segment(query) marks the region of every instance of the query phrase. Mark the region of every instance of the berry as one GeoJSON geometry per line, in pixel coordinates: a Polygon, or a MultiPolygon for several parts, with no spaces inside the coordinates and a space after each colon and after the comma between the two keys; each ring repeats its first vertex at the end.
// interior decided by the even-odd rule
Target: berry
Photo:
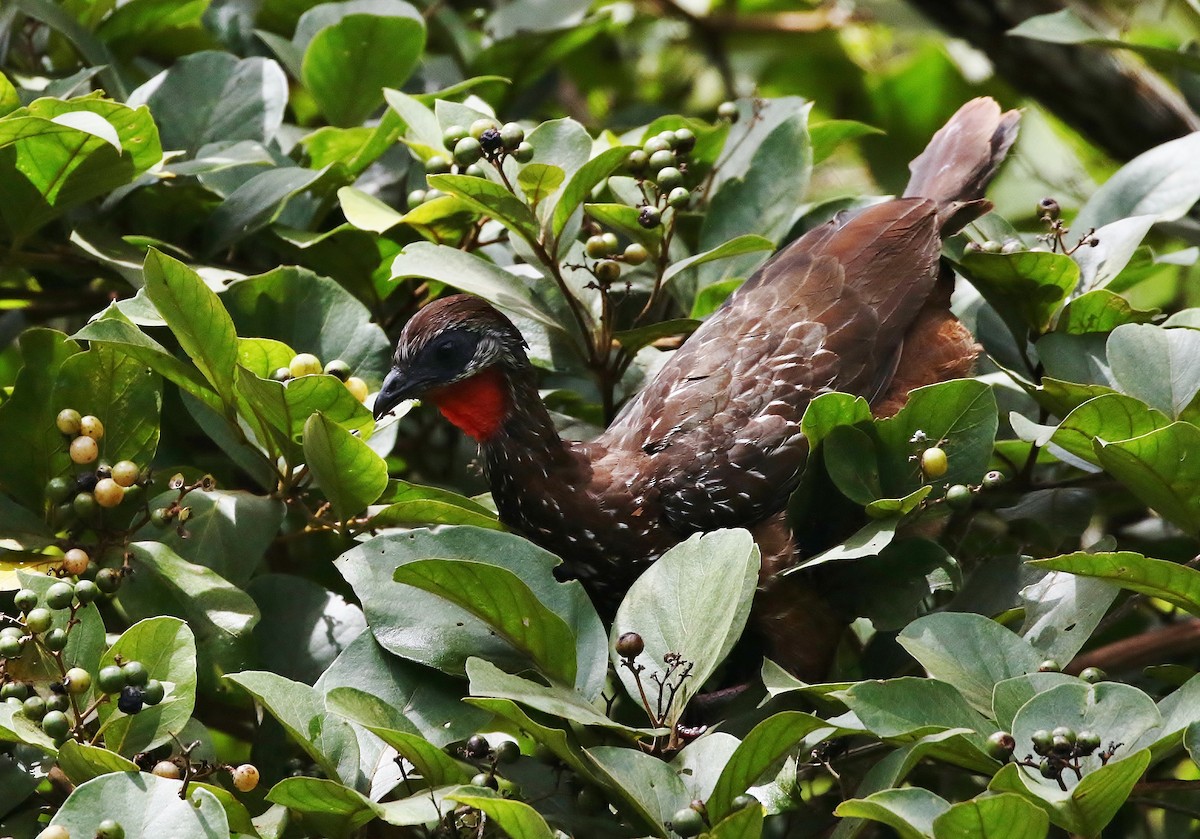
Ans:
{"type": "Polygon", "coordinates": [[[1037,213],[1040,218],[1054,221],[1059,218],[1061,210],[1059,203],[1051,197],[1047,197],[1040,200],[1037,205],[1037,213]]]}
{"type": "Polygon", "coordinates": [[[1008,239],[1003,244],[1001,248],[1001,253],[1008,254],[1016,253],[1024,250],[1023,244],[1020,240],[1014,239],[1008,239]]]}
{"type": "Polygon", "coordinates": [[[66,712],[70,707],[70,700],[67,695],[59,693],[55,693],[46,699],[46,710],[51,711],[66,712]]]}
{"type": "Polygon", "coordinates": [[[95,839],[125,839],[125,832],[122,826],[114,820],[110,819],[106,819],[101,821],[97,827],[95,835],[95,839]]]}
{"type": "Polygon", "coordinates": [[[630,153],[626,159],[625,165],[628,171],[634,174],[639,174],[645,171],[648,166],[649,159],[649,155],[643,150],[638,149],[630,153]]]}
{"type": "Polygon", "coordinates": [[[97,574],[95,582],[97,587],[102,593],[109,594],[115,593],[121,585],[122,579],[121,573],[115,569],[103,568],[97,574]]]}
{"type": "Polygon", "coordinates": [[[1056,764],[1047,759],[1043,759],[1039,765],[1039,771],[1043,778],[1054,779],[1060,776],[1060,770],[1056,764]]]}
{"type": "Polygon", "coordinates": [[[932,447],[922,452],[920,462],[923,474],[928,478],[935,479],[945,475],[948,469],[948,459],[944,450],[939,447],[932,447]]]}
{"type": "Polygon", "coordinates": [[[620,264],[612,260],[603,260],[595,265],[595,274],[598,280],[605,283],[609,283],[613,282],[619,278],[621,269],[620,264]]]}
{"type": "Polygon", "coordinates": [[[482,178],[486,178],[486,172],[480,164],[476,163],[466,167],[464,174],[473,177],[482,178]]]}
{"type": "Polygon", "coordinates": [[[643,638],[637,632],[627,632],[618,637],[615,647],[617,653],[623,658],[634,658],[642,653],[645,647],[643,638]]]}
{"type": "Polygon", "coordinates": [[[1050,750],[1053,743],[1053,739],[1051,731],[1040,729],[1033,732],[1030,738],[1035,752],[1040,755],[1046,755],[1050,750]]]}
{"type": "Polygon", "coordinates": [[[59,412],[56,418],[56,425],[60,432],[67,435],[75,435],[79,434],[81,426],[81,416],[79,412],[71,408],[67,408],[59,412]]]}
{"type": "Polygon", "coordinates": [[[292,375],[290,369],[287,367],[279,367],[271,375],[271,379],[278,382],[285,382],[291,379],[292,375]]]}
{"type": "Polygon", "coordinates": [[[1077,749],[1085,755],[1089,755],[1101,746],[1101,739],[1099,735],[1089,730],[1084,730],[1077,733],[1076,744],[1077,749]]]}
{"type": "Polygon", "coordinates": [[[137,687],[143,687],[149,682],[149,673],[145,665],[138,661],[128,661],[121,666],[122,673],[126,684],[137,687]]]}
{"type": "Polygon", "coordinates": [[[516,123],[510,122],[502,126],[500,130],[500,136],[503,147],[510,152],[514,150],[524,141],[525,135],[524,131],[520,125],[516,123]]]}
{"type": "Polygon", "coordinates": [[[62,582],[58,582],[50,586],[46,593],[45,601],[49,608],[57,610],[68,608],[72,603],[74,596],[74,588],[70,583],[62,582]]]}
{"type": "Polygon", "coordinates": [[[36,592],[30,589],[20,589],[14,597],[14,604],[17,609],[22,612],[27,612],[36,607],[38,600],[38,596],[36,592]]]}
{"type": "Polygon", "coordinates": [[[635,266],[644,263],[649,257],[649,253],[643,245],[636,243],[632,243],[626,247],[623,253],[623,259],[627,264],[635,266]]]}
{"type": "Polygon", "coordinates": [[[21,639],[11,636],[0,637],[0,659],[15,659],[20,657],[23,651],[23,645],[21,639]]]}
{"type": "Polygon", "coordinates": [[[1013,753],[1016,747],[1016,742],[1011,733],[1004,731],[997,731],[988,737],[986,747],[987,753],[993,758],[1001,762],[1006,762],[1013,753]]]}
{"type": "Polygon", "coordinates": [[[661,213],[657,208],[648,205],[641,208],[638,217],[638,222],[640,226],[646,229],[652,229],[658,226],[661,222],[661,213]]]}
{"type": "Polygon", "coordinates": [[[533,159],[534,153],[534,148],[529,142],[522,142],[513,153],[513,157],[520,163],[526,163],[533,159]]]}
{"type": "Polygon", "coordinates": [[[56,740],[67,735],[70,727],[69,720],[63,712],[57,711],[47,711],[41,720],[41,725],[42,729],[47,735],[56,740]]]}
{"type": "Polygon", "coordinates": [[[1074,745],[1073,738],[1069,738],[1057,735],[1052,737],[1051,753],[1060,756],[1067,756],[1073,751],[1074,745]]]}
{"type": "MultiPolygon", "coordinates": [[[[657,135],[644,142],[642,151],[649,156],[649,160],[652,160],[654,155],[664,151],[671,152],[671,145],[661,135],[657,135]]],[[[650,168],[654,168],[652,163],[650,168]]],[[[672,163],[674,158],[672,154],[672,163]]],[[[662,165],[670,165],[668,164],[659,164],[662,165]]]]}
{"type": "Polygon", "coordinates": [[[72,461],[77,464],[82,465],[94,462],[98,456],[99,450],[95,439],[85,436],[80,436],[72,440],[69,447],[69,454],[72,461]]]}
{"type": "Polygon", "coordinates": [[[28,612],[25,619],[26,628],[31,632],[37,634],[47,631],[51,627],[53,619],[50,610],[39,607],[28,612]]]}
{"type": "Polygon", "coordinates": [[[125,676],[121,667],[116,665],[108,665],[101,668],[97,676],[97,684],[100,690],[107,694],[112,694],[121,691],[125,686],[125,676]]]}
{"type": "Polygon", "coordinates": [[[94,475],[97,482],[102,479],[111,478],[112,474],[112,468],[108,463],[101,461],[97,466],[94,472],[94,475]]]}
{"type": "Polygon", "coordinates": [[[170,760],[164,760],[156,763],[151,770],[152,774],[159,777],[168,779],[177,780],[181,778],[182,774],[180,767],[170,760]]]}
{"type": "Polygon", "coordinates": [[[721,119],[727,120],[732,123],[737,122],[740,116],[739,109],[735,102],[729,101],[721,103],[718,107],[717,112],[717,116],[721,119]]]}
{"type": "Polygon", "coordinates": [[[1040,662],[1038,669],[1039,672],[1061,672],[1062,667],[1058,661],[1052,659],[1048,659],[1040,662]]]}
{"type": "Polygon", "coordinates": [[[483,151],[486,155],[491,156],[502,149],[503,143],[499,129],[491,128],[481,134],[478,141],[483,151]]]}
{"type": "Polygon", "coordinates": [[[131,686],[122,687],[117,703],[118,709],[123,713],[132,715],[138,713],[142,710],[144,702],[142,695],[142,691],[138,688],[131,686]]]}
{"type": "Polygon", "coordinates": [[[691,195],[690,191],[680,185],[670,190],[667,200],[668,205],[674,208],[679,209],[686,207],[691,199],[691,195]]]}
{"type": "Polygon", "coordinates": [[[255,789],[259,782],[260,773],[255,765],[247,763],[238,766],[231,770],[231,777],[234,785],[240,792],[249,792],[255,789]]]}
{"type": "Polygon", "coordinates": [[[757,798],[748,794],[743,794],[734,798],[731,804],[731,810],[735,811],[743,809],[750,806],[759,806],[759,802],[757,798]]]}
{"type": "Polygon", "coordinates": [[[408,193],[407,200],[407,207],[412,208],[418,206],[427,200],[427,194],[425,190],[417,189],[408,193]]]}
{"type": "Polygon", "coordinates": [[[22,706],[24,714],[27,718],[35,722],[42,720],[45,716],[47,712],[46,701],[36,694],[25,699],[22,706]]]}
{"type": "Polygon", "coordinates": [[[19,640],[26,636],[24,629],[18,626],[9,625],[0,630],[0,638],[6,638],[11,637],[19,640]]]}
{"type": "Polygon", "coordinates": [[[73,667],[66,672],[64,684],[68,692],[73,695],[78,695],[86,693],[90,689],[92,680],[89,672],[83,668],[77,667],[73,667]]]}
{"type": "Polygon", "coordinates": [[[71,839],[69,831],[60,825],[50,825],[37,834],[36,839],[71,839]]]}
{"type": "Polygon", "coordinates": [[[497,778],[497,788],[503,798],[518,799],[521,797],[522,789],[519,784],[508,779],[504,778],[497,778]]]}
{"type": "Polygon", "coordinates": [[[988,489],[994,487],[1004,482],[1005,478],[1002,472],[997,470],[993,470],[986,473],[981,484],[988,489]]]}
{"type": "Polygon", "coordinates": [[[45,490],[46,497],[53,503],[61,503],[69,499],[75,488],[75,481],[63,476],[51,479],[46,485],[45,490]]]}
{"type": "Polygon", "coordinates": [[[945,497],[946,502],[952,509],[959,510],[964,510],[970,507],[972,500],[972,494],[970,489],[966,485],[957,484],[950,487],[947,491],[945,497]]]}
{"type": "Polygon", "coordinates": [[[75,599],[82,605],[86,605],[94,601],[99,597],[101,593],[98,587],[93,581],[84,579],[79,581],[75,584],[74,591],[75,599]]]}
{"type": "Polygon", "coordinates": [[[320,373],[323,369],[319,359],[314,355],[310,353],[299,353],[290,360],[289,367],[289,371],[293,377],[320,373]]]}
{"type": "Polygon", "coordinates": [[[328,362],[324,367],[323,371],[325,374],[333,376],[344,382],[350,377],[352,372],[350,366],[344,361],[340,359],[335,359],[328,362]]]}
{"type": "Polygon", "coordinates": [[[471,778],[470,785],[486,787],[494,790],[498,789],[499,785],[494,775],[490,773],[480,772],[471,778]]]}
{"type": "Polygon", "coordinates": [[[465,750],[468,757],[475,759],[480,759],[485,758],[490,753],[491,749],[486,739],[482,735],[476,734],[469,738],[466,743],[465,750]]]}
{"type": "Polygon", "coordinates": [[[988,240],[980,243],[980,250],[986,253],[999,253],[1002,247],[1000,242],[992,240],[988,240]]]}
{"type": "Polygon", "coordinates": [[[17,682],[6,682],[0,688],[0,699],[7,700],[11,698],[16,699],[23,702],[28,696],[28,686],[23,683],[17,682]]]}
{"type": "Polygon", "coordinates": [[[126,460],[121,460],[112,467],[111,476],[116,483],[125,488],[131,487],[137,482],[140,472],[138,465],[132,461],[126,460]]]}
{"type": "MultiPolygon", "coordinates": [[[[450,159],[441,155],[437,155],[425,161],[425,169],[428,174],[439,174],[449,172],[452,164],[450,159]]],[[[431,199],[427,192],[427,200],[431,199]]]]}
{"type": "Polygon", "coordinates": [[[43,646],[48,650],[52,652],[58,652],[64,649],[67,643],[68,637],[67,632],[61,628],[53,628],[44,634],[42,641],[43,646]]]}
{"type": "Polygon", "coordinates": [[[1063,738],[1073,745],[1076,739],[1076,733],[1070,728],[1066,726],[1058,726],[1051,733],[1053,737],[1057,738],[1059,737],[1063,738]]]}
{"type": "Polygon", "coordinates": [[[469,135],[478,141],[487,130],[496,130],[496,124],[494,120],[487,118],[481,118],[473,122],[469,129],[469,135]]]}
{"type": "Polygon", "coordinates": [[[664,149],[654,152],[650,155],[648,163],[650,170],[660,172],[659,176],[661,179],[661,170],[675,167],[677,160],[675,153],[669,149],[664,149]]]}
{"type": "Polygon", "coordinates": [[[519,747],[515,741],[507,740],[499,743],[494,750],[497,762],[503,764],[510,764],[516,762],[521,753],[519,747]]]}
{"type": "MultiPolygon", "coordinates": [[[[89,519],[95,514],[98,505],[95,498],[91,492],[80,492],[72,499],[72,508],[75,514],[80,518],[85,520],[89,519]]],[[[89,439],[87,438],[76,438],[79,439],[89,439]]]]}
{"type": "Polygon", "coordinates": [[[81,418],[80,423],[80,435],[99,441],[104,435],[104,428],[103,424],[97,417],[90,415],[86,415],[81,418]]]}
{"type": "Polygon", "coordinates": [[[703,819],[699,813],[690,807],[678,810],[672,817],[669,823],[670,828],[681,836],[686,838],[696,836],[704,830],[705,826],[703,819]]]}
{"type": "Polygon", "coordinates": [[[142,697],[145,704],[152,706],[157,705],[162,702],[165,696],[165,688],[159,680],[154,679],[150,679],[146,684],[142,691],[142,697]]]}
{"type": "Polygon", "coordinates": [[[683,177],[682,172],[677,168],[673,166],[668,166],[660,170],[657,174],[655,179],[661,190],[665,192],[669,192],[674,189],[682,185],[683,177]]]}
{"type": "Polygon", "coordinates": [[[468,136],[467,129],[460,125],[455,124],[446,128],[443,134],[443,141],[446,148],[452,150],[458,142],[468,136]]]}
{"type": "Polygon", "coordinates": [[[674,132],[676,151],[681,154],[687,154],[695,147],[696,141],[696,136],[690,129],[682,128],[674,132]]]}
{"type": "Polygon", "coordinates": [[[86,573],[90,558],[86,551],[79,548],[72,548],[65,553],[61,567],[67,573],[74,576],[79,576],[86,573]]]}
{"type": "Polygon", "coordinates": [[[104,478],[98,482],[94,492],[94,498],[101,507],[108,508],[116,507],[124,499],[125,488],[111,478],[104,478]]]}
{"type": "Polygon", "coordinates": [[[351,376],[345,380],[345,387],[358,402],[363,402],[367,397],[369,392],[369,388],[365,381],[358,377],[351,376]]]}
{"type": "Polygon", "coordinates": [[[603,236],[597,235],[588,238],[585,243],[585,253],[590,257],[595,259],[609,255],[611,253],[607,242],[603,236]]]}
{"type": "Polygon", "coordinates": [[[606,802],[603,796],[595,787],[589,786],[584,786],[577,794],[575,803],[578,810],[583,813],[592,813],[597,811],[606,806],[606,802]]]}
{"type": "Polygon", "coordinates": [[[426,192],[426,203],[442,197],[445,197],[446,193],[436,189],[431,189],[426,192]]]}
{"type": "Polygon", "coordinates": [[[465,137],[457,142],[454,148],[454,159],[457,164],[464,167],[474,163],[483,157],[483,149],[480,140],[470,137],[465,137]]]}
{"type": "Polygon", "coordinates": [[[1088,667],[1080,672],[1079,677],[1089,683],[1094,684],[1103,681],[1107,678],[1106,674],[1102,669],[1095,667],[1088,667]]]}
{"type": "Polygon", "coordinates": [[[619,247],[619,241],[615,233],[606,231],[599,236],[603,241],[607,249],[608,253],[615,253],[619,247]]]}
{"type": "Polygon", "coordinates": [[[151,512],[150,519],[151,523],[157,527],[162,528],[167,526],[170,522],[170,517],[166,508],[156,508],[151,512]]]}

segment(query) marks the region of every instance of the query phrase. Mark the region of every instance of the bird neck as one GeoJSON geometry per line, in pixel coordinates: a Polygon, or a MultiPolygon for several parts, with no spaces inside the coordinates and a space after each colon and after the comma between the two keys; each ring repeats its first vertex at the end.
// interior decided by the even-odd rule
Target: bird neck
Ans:
{"type": "Polygon", "coordinates": [[[429,396],[446,419],[482,444],[500,432],[514,404],[513,396],[505,374],[495,366],[473,376],[431,391],[429,396]]]}

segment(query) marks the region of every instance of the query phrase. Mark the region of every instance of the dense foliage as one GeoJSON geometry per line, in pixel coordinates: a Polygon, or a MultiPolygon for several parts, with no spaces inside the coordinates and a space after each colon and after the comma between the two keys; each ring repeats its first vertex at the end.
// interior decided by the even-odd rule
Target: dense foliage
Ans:
{"type": "MultiPolygon", "coordinates": [[[[947,45],[891,3],[872,4],[882,21],[819,5],[801,12],[735,6],[517,1],[482,10],[455,3],[129,0],[16,0],[0,8],[0,537],[0,834],[17,837],[566,836],[854,836],[890,830],[903,837],[1182,836],[1196,826],[1200,696],[1196,666],[1200,517],[1200,309],[1190,307],[1200,231],[1189,212],[1200,197],[1200,134],[1185,135],[1118,166],[1030,102],[1014,158],[993,191],[999,208],[950,242],[944,255],[962,278],[954,306],[983,347],[978,376],[918,389],[897,417],[875,421],[863,400],[832,392],[811,403],[803,423],[814,453],[790,510],[812,579],[849,627],[840,639],[796,637],[795,644],[836,644],[833,669],[820,684],[800,681],[743,643],[760,556],[745,530],[689,538],[640,577],[606,628],[578,583],[555,580],[557,558],[502,528],[471,464],[473,448],[424,405],[376,428],[369,409],[400,325],[423,303],[454,288],[484,296],[520,324],[564,435],[593,435],[692,329],[777,248],[840,210],[864,205],[904,182],[904,165],[956,106],[980,91],[1023,105],[960,44],[947,45]]],[[[1065,12],[1026,22],[1023,37],[1132,50],[1194,89],[1195,54],[1175,51],[1187,27],[1155,26],[1124,42],[1065,12]]]]}

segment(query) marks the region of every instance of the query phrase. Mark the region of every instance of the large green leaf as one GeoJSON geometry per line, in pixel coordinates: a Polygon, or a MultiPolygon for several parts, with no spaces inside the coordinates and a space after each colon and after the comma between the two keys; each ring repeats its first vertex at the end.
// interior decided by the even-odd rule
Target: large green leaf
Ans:
{"type": "Polygon", "coordinates": [[[243,238],[277,220],[281,215],[290,201],[316,188],[331,169],[316,170],[294,166],[280,166],[254,175],[237,186],[214,211],[207,220],[208,236],[207,253],[217,254],[243,238]]]}
{"type": "Polygon", "coordinates": [[[425,21],[415,7],[398,0],[374,0],[370,4],[352,3],[338,4],[348,11],[340,20],[317,31],[308,43],[304,53],[302,68],[303,82],[330,123],[339,126],[357,126],[383,104],[383,87],[401,87],[415,68],[425,47],[425,21]]]}
{"type": "Polygon", "coordinates": [[[1123,551],[1108,553],[1077,552],[1047,559],[1029,561],[1030,565],[1042,568],[1106,580],[1124,588],[1164,600],[1194,615],[1200,616],[1200,571],[1174,562],[1149,558],[1136,552],[1123,551]]]}
{"type": "Polygon", "coordinates": [[[949,803],[931,791],[916,787],[882,790],[861,799],[852,799],[842,802],[835,810],[835,815],[870,819],[885,824],[894,829],[902,839],[927,839],[933,835],[933,822],[950,809],[949,803]]]}
{"type": "Polygon", "coordinates": [[[1174,419],[1178,419],[1200,391],[1200,331],[1189,329],[1169,329],[1147,324],[1127,324],[1114,329],[1107,342],[1107,355],[1115,380],[1124,392],[1140,399],[1148,405],[1174,419]]]}
{"type": "Polygon", "coordinates": [[[1136,309],[1123,297],[1106,289],[1095,289],[1074,299],[1066,305],[1056,325],[1056,329],[1073,334],[1096,333],[1107,333],[1119,326],[1129,323],[1148,323],[1159,315],[1159,309],[1136,309]]]}
{"type": "Polygon", "coordinates": [[[417,525],[448,524],[460,524],[500,530],[504,529],[494,513],[471,499],[448,490],[396,480],[391,482],[379,502],[388,505],[371,517],[370,522],[372,529],[393,527],[409,527],[417,525]]]}
{"type": "Polygon", "coordinates": [[[1030,331],[1041,333],[1049,329],[1053,315],[1079,281],[1079,266],[1069,257],[1062,254],[1032,251],[1021,251],[1013,254],[969,252],[962,258],[961,269],[985,298],[1003,318],[1019,341],[1024,339],[1030,331]]]}
{"type": "Polygon", "coordinates": [[[498,797],[459,792],[448,795],[450,799],[482,811],[511,839],[553,839],[556,835],[536,809],[525,803],[498,797]]]}
{"type": "Polygon", "coordinates": [[[1137,497],[1167,519],[1192,534],[1200,532],[1200,459],[1188,457],[1188,453],[1197,451],[1200,446],[1200,428],[1188,422],[1176,422],[1168,426],[1128,440],[1111,442],[1097,440],[1094,445],[1100,465],[1110,474],[1119,480],[1137,497]]]}
{"type": "Polygon", "coordinates": [[[932,826],[934,839],[1041,839],[1046,836],[1049,825],[1047,815],[1040,809],[1015,794],[999,794],[965,801],[954,805],[947,811],[935,818],[932,826]]]}
{"type": "Polygon", "coordinates": [[[483,215],[489,216],[529,242],[535,242],[538,238],[538,222],[528,205],[502,185],[488,179],[466,175],[448,174],[428,176],[429,186],[455,196],[483,215]]]}
{"type": "Polygon", "coordinates": [[[658,758],[635,749],[606,746],[597,746],[587,750],[588,755],[596,765],[598,774],[606,781],[605,785],[622,789],[624,801],[632,803],[633,814],[637,816],[643,827],[657,837],[664,837],[668,835],[665,825],[674,813],[689,804],[687,789],[671,766],[658,758]]]}
{"type": "MultiPolygon", "coordinates": [[[[622,666],[614,644],[622,633],[635,632],[643,637],[645,648],[635,661],[644,668],[643,681],[665,672],[664,657],[672,653],[690,665],[690,673],[675,693],[668,724],[673,725],[689,702],[729,653],[743,631],[757,583],[760,561],[759,551],[747,530],[727,530],[695,535],[669,550],[638,578],[621,603],[611,630],[613,662],[630,698],[640,703],[640,693],[634,673],[622,666]]],[[[680,678],[680,670],[669,681],[680,678]]]]}
{"type": "Polygon", "coordinates": [[[1133,397],[1115,393],[1107,393],[1086,401],[1068,414],[1050,436],[1049,441],[1087,462],[1099,465],[1099,458],[1094,441],[1111,442],[1132,439],[1168,426],[1172,421],[1165,415],[1133,397]]]}
{"type": "Polygon", "coordinates": [[[49,823],[62,828],[71,836],[85,837],[94,836],[102,820],[110,819],[120,823],[126,839],[157,839],[166,835],[183,839],[227,839],[230,835],[228,820],[220,802],[210,791],[192,785],[187,799],[180,798],[181,782],[138,772],[121,772],[101,776],[76,787],[49,823]]]}
{"type": "Polygon", "coordinates": [[[311,415],[305,424],[303,442],[306,461],[318,486],[330,500],[339,521],[347,522],[376,500],[386,488],[388,481],[387,466],[383,459],[359,437],[352,434],[317,411],[311,415]]]}
{"type": "Polygon", "coordinates": [[[574,686],[576,673],[575,638],[566,622],[541,602],[530,588],[513,572],[492,564],[465,560],[425,559],[406,563],[397,568],[392,577],[396,582],[415,587],[440,597],[471,613],[490,627],[492,631],[526,656],[546,676],[562,685],[574,686]]]}
{"type": "Polygon", "coordinates": [[[890,680],[860,682],[838,695],[856,715],[866,728],[881,738],[902,738],[911,739],[949,729],[970,729],[983,736],[990,734],[993,728],[981,714],[972,708],[954,687],[944,682],[927,678],[904,677],[890,680]]]}
{"type": "MultiPolygon", "coordinates": [[[[601,152],[580,167],[573,173],[554,206],[551,218],[550,230],[551,238],[556,242],[559,238],[573,213],[582,205],[594,187],[616,170],[636,147],[632,146],[617,146],[601,152]]],[[[563,250],[560,243],[559,252],[563,250]]]]}

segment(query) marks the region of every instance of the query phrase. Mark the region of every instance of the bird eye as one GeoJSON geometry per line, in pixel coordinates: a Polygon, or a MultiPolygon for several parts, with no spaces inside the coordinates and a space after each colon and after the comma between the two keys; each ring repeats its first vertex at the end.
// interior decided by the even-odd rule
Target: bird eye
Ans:
{"type": "Polygon", "coordinates": [[[433,348],[433,352],[436,360],[443,362],[453,360],[456,355],[456,345],[452,340],[446,339],[436,343],[433,348]]]}

